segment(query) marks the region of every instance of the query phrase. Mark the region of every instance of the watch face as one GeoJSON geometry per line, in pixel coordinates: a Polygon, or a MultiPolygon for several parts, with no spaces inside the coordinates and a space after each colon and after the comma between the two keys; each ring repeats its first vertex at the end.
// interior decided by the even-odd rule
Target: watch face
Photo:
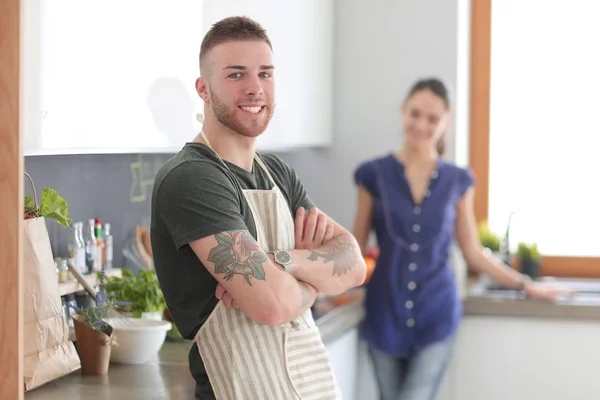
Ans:
{"type": "Polygon", "coordinates": [[[291,257],[289,253],[284,251],[279,251],[281,252],[277,252],[275,257],[277,262],[281,263],[282,264],[287,264],[291,262],[291,257]]]}

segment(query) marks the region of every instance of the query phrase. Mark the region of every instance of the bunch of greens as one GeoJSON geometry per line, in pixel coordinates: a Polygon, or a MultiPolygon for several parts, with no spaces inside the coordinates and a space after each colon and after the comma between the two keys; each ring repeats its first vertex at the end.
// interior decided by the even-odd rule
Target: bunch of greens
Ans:
{"type": "Polygon", "coordinates": [[[527,262],[537,262],[541,260],[541,255],[539,252],[538,247],[536,243],[528,244],[524,242],[518,242],[518,248],[517,252],[520,260],[527,262]]]}
{"type": "Polygon", "coordinates": [[[500,244],[501,240],[499,236],[491,231],[488,224],[488,220],[483,220],[478,225],[478,233],[481,245],[486,248],[488,248],[493,252],[498,252],[500,248],[500,244]]]}
{"type": "Polygon", "coordinates": [[[49,188],[43,188],[41,192],[41,204],[38,208],[32,196],[25,197],[24,206],[24,219],[44,217],[48,219],[55,219],[57,223],[66,228],[71,224],[72,220],[68,216],[68,205],[64,198],[62,198],[56,190],[49,188]]]}
{"type": "Polygon", "coordinates": [[[114,295],[108,296],[105,286],[105,272],[103,269],[100,273],[100,282],[98,290],[96,292],[96,306],[88,308],[82,309],[75,305],[69,305],[75,310],[77,314],[81,315],[85,318],[84,322],[91,328],[95,330],[107,333],[109,325],[106,321],[110,308],[116,308],[127,307],[131,303],[123,301],[118,301],[114,295]]]}
{"type": "Polygon", "coordinates": [[[136,276],[128,269],[124,268],[122,271],[122,277],[108,277],[105,286],[108,293],[117,297],[130,303],[128,306],[120,307],[119,311],[126,312],[132,312],[133,316],[139,318],[145,312],[158,312],[161,316],[166,307],[166,303],[155,272],[153,271],[140,270],[136,276]]]}

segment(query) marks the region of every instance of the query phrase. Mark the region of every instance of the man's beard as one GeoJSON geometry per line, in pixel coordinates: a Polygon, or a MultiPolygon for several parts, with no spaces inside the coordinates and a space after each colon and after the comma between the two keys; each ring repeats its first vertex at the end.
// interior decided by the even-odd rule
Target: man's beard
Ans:
{"type": "Polygon", "coordinates": [[[235,117],[235,110],[233,110],[220,100],[214,92],[210,91],[211,101],[211,105],[213,112],[220,123],[231,130],[245,137],[257,137],[265,131],[274,113],[274,106],[265,105],[263,111],[261,112],[266,113],[266,118],[262,119],[253,120],[249,127],[244,125],[240,120],[235,117]]]}

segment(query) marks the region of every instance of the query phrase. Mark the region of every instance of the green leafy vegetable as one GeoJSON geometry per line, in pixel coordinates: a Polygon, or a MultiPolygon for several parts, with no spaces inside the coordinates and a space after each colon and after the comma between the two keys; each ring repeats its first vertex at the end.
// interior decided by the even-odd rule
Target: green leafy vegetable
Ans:
{"type": "Polygon", "coordinates": [[[110,295],[114,295],[118,298],[131,303],[132,305],[120,308],[120,311],[127,312],[132,312],[134,317],[141,317],[143,312],[157,312],[162,315],[166,305],[155,271],[150,271],[140,270],[135,277],[131,270],[124,268],[122,271],[122,277],[107,277],[104,287],[110,295]]]}
{"type": "Polygon", "coordinates": [[[72,221],[68,216],[68,206],[66,200],[60,196],[56,190],[49,188],[43,188],[41,192],[41,204],[39,208],[35,205],[32,195],[25,197],[25,218],[30,217],[43,217],[56,220],[58,224],[66,228],[70,225],[72,221]]]}

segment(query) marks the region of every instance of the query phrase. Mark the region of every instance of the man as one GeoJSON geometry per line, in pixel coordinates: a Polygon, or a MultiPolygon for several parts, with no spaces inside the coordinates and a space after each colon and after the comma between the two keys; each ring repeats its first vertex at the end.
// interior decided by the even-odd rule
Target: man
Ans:
{"type": "Polygon", "coordinates": [[[231,17],[215,23],[202,41],[200,53],[200,77],[196,82],[196,91],[205,102],[203,131],[164,166],[157,175],[153,192],[151,237],[156,271],[170,312],[183,336],[195,340],[189,355],[190,369],[197,383],[196,397],[200,399],[252,400],[340,399],[338,390],[325,349],[309,310],[318,293],[337,294],[364,282],[366,268],[356,241],[350,233],[316,209],[294,171],[275,155],[255,153],[256,139],[267,127],[275,108],[275,71],[270,40],[259,24],[245,17],[231,17]]]}

